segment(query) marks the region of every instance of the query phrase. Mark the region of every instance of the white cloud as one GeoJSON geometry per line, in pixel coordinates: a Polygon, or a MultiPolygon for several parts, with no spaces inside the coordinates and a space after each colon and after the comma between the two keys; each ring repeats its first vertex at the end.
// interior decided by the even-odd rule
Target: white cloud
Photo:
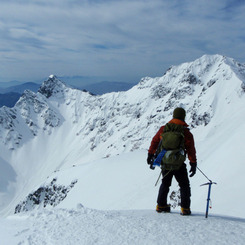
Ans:
{"type": "Polygon", "coordinates": [[[8,80],[26,78],[48,76],[51,68],[51,73],[56,73],[80,75],[95,75],[111,77],[118,80],[135,79],[148,75],[152,76],[161,75],[168,66],[192,60],[206,53],[218,53],[230,56],[242,62],[245,60],[241,50],[244,46],[244,26],[245,20],[244,11],[245,5],[234,1],[232,5],[228,5],[229,1],[197,1],[183,0],[163,1],[159,0],[91,1],[60,0],[48,1],[35,1],[0,1],[0,8],[0,56],[0,75],[8,80]],[[22,72],[25,67],[29,67],[30,73],[22,72]]]}

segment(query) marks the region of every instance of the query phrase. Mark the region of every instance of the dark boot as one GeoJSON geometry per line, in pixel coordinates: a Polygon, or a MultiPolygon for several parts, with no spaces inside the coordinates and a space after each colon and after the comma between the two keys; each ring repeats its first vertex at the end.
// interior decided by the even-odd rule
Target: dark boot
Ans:
{"type": "Polygon", "coordinates": [[[179,214],[184,215],[191,215],[191,211],[190,208],[183,208],[182,206],[181,211],[181,213],[179,214]]]}
{"type": "Polygon", "coordinates": [[[161,206],[157,205],[156,207],[156,211],[159,213],[164,212],[168,212],[168,214],[171,210],[170,205],[161,206]]]}

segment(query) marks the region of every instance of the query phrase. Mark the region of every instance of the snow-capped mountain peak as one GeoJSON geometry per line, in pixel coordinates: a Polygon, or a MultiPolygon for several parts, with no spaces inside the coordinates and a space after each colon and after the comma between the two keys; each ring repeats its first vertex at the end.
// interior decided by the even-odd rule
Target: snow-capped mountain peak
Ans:
{"type": "Polygon", "coordinates": [[[44,81],[40,88],[39,88],[38,92],[45,96],[47,98],[48,98],[53,95],[61,93],[63,93],[66,88],[68,87],[65,83],[61,81],[54,75],[50,75],[48,79],[49,80],[44,81]]]}

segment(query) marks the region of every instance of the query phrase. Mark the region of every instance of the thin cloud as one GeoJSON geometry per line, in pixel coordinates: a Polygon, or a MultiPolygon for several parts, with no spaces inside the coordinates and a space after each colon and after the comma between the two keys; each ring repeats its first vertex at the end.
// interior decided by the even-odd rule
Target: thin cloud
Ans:
{"type": "Polygon", "coordinates": [[[57,0],[51,1],[0,1],[0,58],[0,78],[7,80],[17,79],[21,80],[25,79],[29,80],[47,76],[51,73],[67,75],[101,76],[122,81],[139,79],[143,76],[155,76],[162,75],[169,66],[192,60],[206,53],[212,54],[219,53],[232,57],[241,62],[245,61],[242,51],[245,47],[244,41],[245,5],[242,1],[223,1],[208,1],[175,0],[171,1],[149,0],[141,1],[137,0],[115,1],[74,1],[57,0]]]}

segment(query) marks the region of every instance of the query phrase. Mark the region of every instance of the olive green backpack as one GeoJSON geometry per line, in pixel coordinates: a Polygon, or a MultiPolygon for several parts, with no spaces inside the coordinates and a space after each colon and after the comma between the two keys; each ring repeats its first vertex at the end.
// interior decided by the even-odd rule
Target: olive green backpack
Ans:
{"type": "Polygon", "coordinates": [[[186,158],[185,152],[184,149],[184,126],[171,123],[167,123],[164,128],[164,130],[162,134],[161,147],[161,152],[164,148],[166,151],[161,161],[162,169],[167,170],[177,170],[181,167],[184,162],[186,158]]]}

